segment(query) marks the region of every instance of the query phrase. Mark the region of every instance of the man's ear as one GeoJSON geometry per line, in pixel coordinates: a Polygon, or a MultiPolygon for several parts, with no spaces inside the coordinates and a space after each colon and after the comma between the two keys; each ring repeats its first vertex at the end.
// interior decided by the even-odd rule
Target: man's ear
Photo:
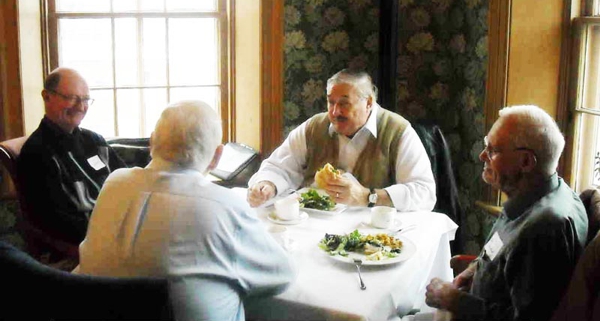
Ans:
{"type": "Polygon", "coordinates": [[[44,88],[41,92],[41,95],[44,101],[46,102],[48,101],[50,97],[49,98],[50,93],[45,89],[44,88]]]}
{"type": "Polygon", "coordinates": [[[222,154],[224,146],[223,144],[220,144],[216,149],[212,160],[207,169],[208,173],[209,172],[216,168],[218,164],[222,154]]]}
{"type": "Polygon", "coordinates": [[[370,110],[372,107],[373,100],[372,96],[369,96],[367,99],[367,106],[370,110]]]}
{"type": "Polygon", "coordinates": [[[533,151],[528,150],[523,152],[520,158],[520,160],[521,166],[524,172],[530,172],[534,171],[537,166],[537,158],[533,151]]]}

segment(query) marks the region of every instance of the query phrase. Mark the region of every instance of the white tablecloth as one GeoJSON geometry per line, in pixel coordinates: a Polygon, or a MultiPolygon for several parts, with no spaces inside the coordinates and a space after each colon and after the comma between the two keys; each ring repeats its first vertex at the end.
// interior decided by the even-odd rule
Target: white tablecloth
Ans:
{"type": "MultiPolygon", "coordinates": [[[[323,251],[316,246],[326,233],[344,234],[354,230],[366,228],[362,221],[369,221],[369,210],[365,208],[351,208],[336,216],[322,215],[311,215],[309,219],[297,225],[288,225],[289,234],[295,244],[289,252],[298,273],[295,282],[283,293],[274,297],[246,300],[246,314],[248,319],[271,320],[382,320],[397,319],[414,308],[427,311],[428,307],[424,303],[425,287],[432,277],[438,277],[448,281],[452,281],[452,271],[449,265],[450,253],[449,241],[453,240],[458,226],[445,215],[432,212],[419,212],[397,213],[396,217],[404,227],[415,223],[416,227],[400,234],[415,243],[417,250],[413,257],[406,261],[390,265],[378,266],[362,266],[362,277],[368,289],[360,290],[356,268],[354,265],[333,260],[323,251]]],[[[268,210],[257,210],[260,218],[268,225],[274,224],[267,220],[268,210]]]]}

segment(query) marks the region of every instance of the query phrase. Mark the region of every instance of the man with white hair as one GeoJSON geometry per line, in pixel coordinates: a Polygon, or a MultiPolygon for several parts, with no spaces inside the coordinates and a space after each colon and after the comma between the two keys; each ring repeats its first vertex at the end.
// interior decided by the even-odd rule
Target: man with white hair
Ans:
{"type": "Polygon", "coordinates": [[[214,184],[204,176],[217,165],[223,149],[221,122],[215,111],[203,101],[184,101],[170,105],[164,110],[151,137],[152,161],[144,168],[119,169],[109,176],[98,198],[85,239],[80,246],[80,264],[73,273],[127,277],[142,276],[168,277],[171,285],[171,294],[176,320],[244,320],[242,297],[259,294],[273,294],[283,291],[292,280],[293,273],[288,256],[281,246],[271,237],[248,204],[228,189],[214,184]]]}
{"type": "Polygon", "coordinates": [[[376,104],[377,90],[368,74],[364,72],[345,69],[333,75],[328,81],[326,90],[328,103],[327,112],[320,113],[312,117],[292,131],[282,145],[275,150],[261,165],[260,169],[249,181],[248,201],[253,206],[258,206],[289,189],[295,189],[312,185],[316,171],[328,163],[353,176],[339,176],[326,179],[324,189],[336,202],[353,206],[369,206],[382,205],[391,206],[401,211],[432,210],[436,202],[436,186],[429,158],[419,137],[408,121],[401,116],[376,104]]]}
{"type": "Polygon", "coordinates": [[[566,288],[572,271],[586,242],[588,221],[584,206],[579,198],[557,174],[556,170],[565,142],[556,123],[547,113],[538,107],[527,105],[504,108],[485,139],[485,148],[478,157],[484,164],[482,177],[485,182],[505,193],[507,197],[502,213],[491,230],[483,250],[476,260],[450,284],[434,278],[427,287],[426,302],[430,306],[451,311],[455,320],[548,320],[566,288]]]}

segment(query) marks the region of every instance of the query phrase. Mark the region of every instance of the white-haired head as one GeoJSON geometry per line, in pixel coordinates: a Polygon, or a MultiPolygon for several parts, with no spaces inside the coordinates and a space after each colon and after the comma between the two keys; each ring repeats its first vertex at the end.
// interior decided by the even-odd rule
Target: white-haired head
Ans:
{"type": "Polygon", "coordinates": [[[365,98],[371,97],[373,102],[376,102],[377,96],[377,88],[373,83],[371,77],[366,72],[362,71],[357,71],[349,69],[343,69],[335,74],[330,78],[328,80],[326,90],[328,95],[334,86],[338,84],[345,83],[349,84],[355,87],[362,98],[367,99],[365,98]]]}
{"type": "Polygon", "coordinates": [[[520,105],[502,108],[499,112],[499,118],[493,127],[498,127],[506,124],[510,131],[508,136],[514,148],[526,148],[533,151],[537,159],[538,167],[543,174],[550,175],[556,172],[557,166],[565,144],[565,140],[558,126],[552,117],[542,109],[537,106],[531,105],[520,105]]]}
{"type": "Polygon", "coordinates": [[[152,135],[152,157],[156,156],[185,168],[193,168],[202,172],[206,171],[214,155],[216,148],[220,145],[222,137],[221,121],[217,114],[209,105],[201,101],[189,100],[172,103],[163,111],[152,135]]]}

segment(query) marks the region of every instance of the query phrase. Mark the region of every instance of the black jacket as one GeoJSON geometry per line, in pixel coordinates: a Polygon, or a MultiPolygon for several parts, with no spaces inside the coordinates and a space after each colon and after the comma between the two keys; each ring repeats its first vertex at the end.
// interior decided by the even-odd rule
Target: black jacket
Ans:
{"type": "Polygon", "coordinates": [[[32,134],[25,143],[17,160],[17,170],[20,183],[23,190],[28,212],[31,219],[53,232],[63,235],[66,241],[80,242],[85,236],[90,215],[102,185],[109,174],[114,170],[126,166],[123,162],[109,146],[101,135],[85,129],[77,128],[70,134],[66,133],[48,119],[44,118],[37,129],[32,134]]]}

